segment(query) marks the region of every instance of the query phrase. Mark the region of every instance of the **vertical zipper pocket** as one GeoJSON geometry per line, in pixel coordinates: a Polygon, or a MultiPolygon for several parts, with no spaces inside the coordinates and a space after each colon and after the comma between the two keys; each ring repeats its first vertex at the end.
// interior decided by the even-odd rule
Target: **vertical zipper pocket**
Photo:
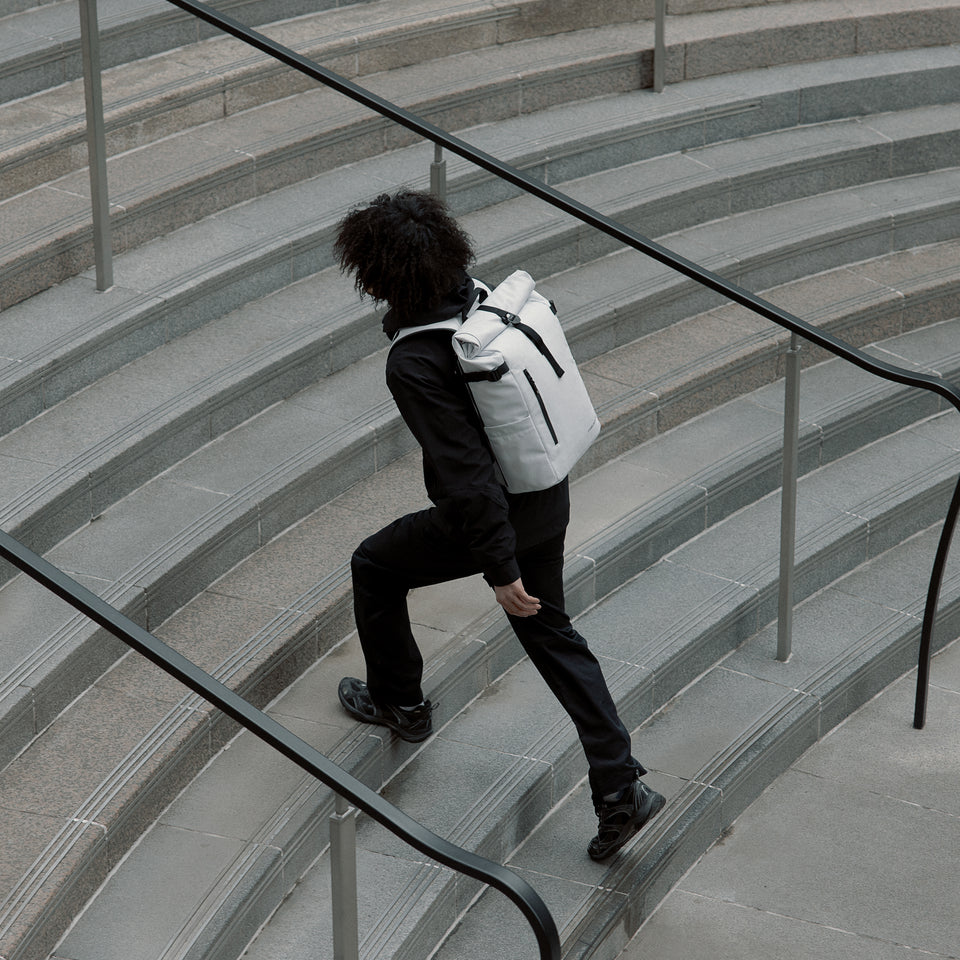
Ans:
{"type": "Polygon", "coordinates": [[[554,444],[558,445],[559,441],[542,397],[534,380],[528,369],[524,369],[524,374],[539,404],[544,419],[554,444]]]}

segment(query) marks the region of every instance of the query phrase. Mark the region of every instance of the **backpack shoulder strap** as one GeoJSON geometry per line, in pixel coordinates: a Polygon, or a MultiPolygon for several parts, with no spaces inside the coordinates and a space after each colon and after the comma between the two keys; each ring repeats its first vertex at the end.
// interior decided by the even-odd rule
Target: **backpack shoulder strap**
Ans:
{"type": "Polygon", "coordinates": [[[474,281],[474,295],[461,311],[460,315],[444,320],[417,326],[401,328],[394,335],[391,342],[391,347],[400,340],[408,336],[430,331],[449,331],[453,333],[457,332],[468,316],[478,308],[478,302],[485,298],[489,289],[478,281],[474,281]]]}
{"type": "Polygon", "coordinates": [[[407,327],[399,329],[394,336],[391,342],[391,347],[404,338],[413,335],[430,331],[449,331],[453,334],[461,328],[461,320],[457,317],[449,319],[428,324],[411,327],[407,327]]]}

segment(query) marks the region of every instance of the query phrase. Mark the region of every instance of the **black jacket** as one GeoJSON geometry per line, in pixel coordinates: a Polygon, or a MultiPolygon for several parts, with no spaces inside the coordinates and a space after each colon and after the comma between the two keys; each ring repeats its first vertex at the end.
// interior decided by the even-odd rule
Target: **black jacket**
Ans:
{"type": "MultiPolygon", "coordinates": [[[[449,330],[419,333],[402,339],[390,349],[386,366],[386,381],[401,414],[422,449],[425,486],[430,499],[437,507],[441,521],[453,537],[461,538],[492,585],[507,585],[520,577],[516,553],[564,532],[569,518],[569,493],[567,480],[547,490],[511,495],[503,487],[470,396],[459,372],[449,330]]],[[[474,283],[467,277],[436,310],[406,325],[414,326],[444,320],[459,314],[475,295],[474,283]]],[[[392,337],[399,327],[390,311],[384,318],[384,331],[392,337]]]]}

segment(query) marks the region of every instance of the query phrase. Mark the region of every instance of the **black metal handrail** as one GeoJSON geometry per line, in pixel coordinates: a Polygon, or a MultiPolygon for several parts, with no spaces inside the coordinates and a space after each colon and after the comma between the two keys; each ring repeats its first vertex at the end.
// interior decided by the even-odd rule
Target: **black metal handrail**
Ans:
{"type": "Polygon", "coordinates": [[[429,858],[500,890],[519,906],[534,930],[543,960],[560,960],[560,944],[555,922],[539,895],[525,880],[506,867],[457,846],[428,830],[276,721],[42,557],[27,548],[8,533],[0,529],[0,555],[15,566],[155,664],[333,790],[429,858]]]}
{"type": "MultiPolygon", "coordinates": [[[[611,219],[372,92],[196,0],[168,0],[175,5],[414,132],[593,227],[775,323],[871,373],[891,381],[937,393],[960,412],[960,390],[942,378],[914,372],[874,358],[850,344],[822,330],[611,219]]],[[[941,533],[929,583],[922,622],[914,716],[915,729],[924,727],[934,627],[943,575],[960,507],[960,481],[958,477],[941,533]]]]}

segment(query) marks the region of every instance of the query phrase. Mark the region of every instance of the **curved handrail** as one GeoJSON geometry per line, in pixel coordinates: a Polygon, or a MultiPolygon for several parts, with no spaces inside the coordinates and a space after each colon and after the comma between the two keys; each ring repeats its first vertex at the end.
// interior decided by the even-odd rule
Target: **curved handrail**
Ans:
{"type": "MultiPolygon", "coordinates": [[[[938,393],[960,413],[960,390],[942,378],[914,372],[874,358],[850,344],[822,330],[594,210],[351,81],[197,0],[168,0],[175,5],[414,132],[593,227],[749,309],[867,371],[890,381],[938,393]]],[[[933,633],[943,574],[960,508],[960,476],[958,478],[938,544],[925,605],[918,659],[918,675],[913,727],[924,727],[933,633]]]]}
{"type": "Polygon", "coordinates": [[[502,891],[521,909],[534,930],[543,960],[560,960],[560,946],[555,922],[538,893],[523,878],[503,866],[457,846],[428,830],[261,710],[138,625],[95,594],[0,529],[0,555],[15,566],[208,701],[313,776],[317,778],[429,858],[502,891]]]}

